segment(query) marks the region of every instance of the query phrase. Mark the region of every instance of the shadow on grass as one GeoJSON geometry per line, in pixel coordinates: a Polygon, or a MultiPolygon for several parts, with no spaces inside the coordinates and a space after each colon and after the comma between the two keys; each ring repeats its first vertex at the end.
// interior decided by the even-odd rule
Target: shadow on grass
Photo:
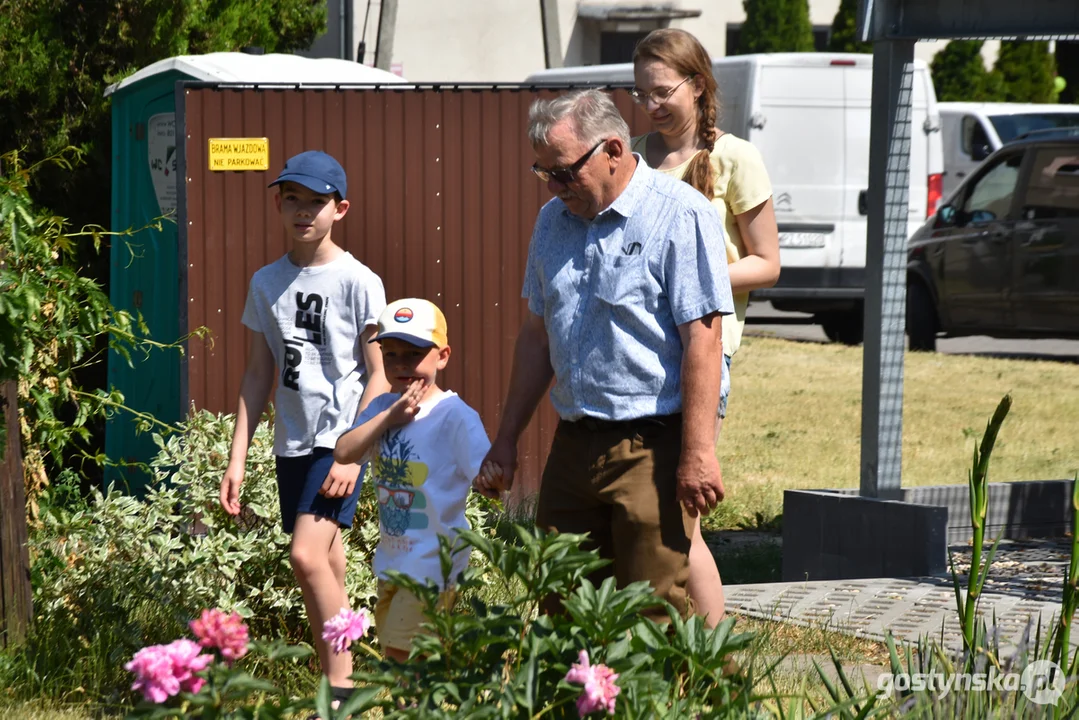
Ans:
{"type": "Polygon", "coordinates": [[[712,531],[704,530],[702,534],[705,541],[715,558],[724,585],[733,585],[772,582],[779,582],[781,578],[782,556],[781,536],[775,533],[755,531],[712,531]]]}

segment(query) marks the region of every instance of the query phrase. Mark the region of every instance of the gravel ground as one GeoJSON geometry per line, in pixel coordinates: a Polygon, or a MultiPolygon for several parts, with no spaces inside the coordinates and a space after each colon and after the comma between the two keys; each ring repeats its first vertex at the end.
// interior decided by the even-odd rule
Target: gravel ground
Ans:
{"type": "MultiPolygon", "coordinates": [[[[1034,599],[1046,601],[1059,601],[1062,596],[1062,589],[1066,569],[1070,561],[1071,538],[1050,538],[1029,540],[1005,540],[1000,543],[985,585],[987,592],[1000,592],[1013,591],[1021,587],[1034,599]]],[[[969,573],[972,548],[969,544],[950,547],[957,574],[964,577],[969,573]]],[[[982,559],[983,564],[991,546],[986,544],[982,559]]]]}

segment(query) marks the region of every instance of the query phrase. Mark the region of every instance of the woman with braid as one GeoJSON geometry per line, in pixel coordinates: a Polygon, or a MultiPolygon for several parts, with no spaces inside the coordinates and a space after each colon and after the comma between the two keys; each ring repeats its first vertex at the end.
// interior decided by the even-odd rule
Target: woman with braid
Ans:
{"type": "MultiPolygon", "coordinates": [[[[739,346],[750,290],[774,286],[780,271],[778,236],[770,182],[759,152],[749,143],[717,128],[717,85],[711,71],[711,59],[696,37],[679,29],[662,29],[651,32],[637,45],[633,57],[635,86],[631,94],[650,116],[655,131],[633,139],[631,147],[650,167],[684,180],[710,199],[724,221],[725,243],[736,313],[723,317],[722,335],[725,366],[716,429],[717,442],[730,388],[730,361],[739,346]]],[[[723,588],[715,560],[702,539],[698,517],[692,540],[688,593],[710,627],[721,621],[724,610],[723,588]]]]}

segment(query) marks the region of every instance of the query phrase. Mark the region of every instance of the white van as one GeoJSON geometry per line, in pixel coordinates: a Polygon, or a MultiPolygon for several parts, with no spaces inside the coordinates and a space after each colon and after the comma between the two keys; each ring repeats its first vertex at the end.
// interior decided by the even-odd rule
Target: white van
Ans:
{"type": "MultiPolygon", "coordinates": [[[[818,53],[780,53],[736,56],[713,60],[713,70],[720,92],[719,124],[723,129],[752,142],[762,154],[772,182],[780,237],[782,271],[776,287],[753,292],[753,298],[769,299],[777,309],[813,313],[831,339],[851,343],[861,342],[867,224],[866,191],[868,187],[872,55],[862,54],[818,53]]],[[[914,232],[935,210],[941,198],[942,151],[934,90],[926,63],[916,60],[914,70],[908,235],[914,232]]],[[[529,84],[600,83],[633,83],[632,64],[558,68],[533,74],[524,81],[529,84]]]]}
{"type": "Polygon", "coordinates": [[[1079,127],[1079,107],[1073,105],[1006,103],[941,102],[937,105],[940,114],[945,157],[943,188],[945,198],[949,197],[967,175],[971,173],[985,158],[1005,144],[1026,133],[1063,127],[1079,127]]]}

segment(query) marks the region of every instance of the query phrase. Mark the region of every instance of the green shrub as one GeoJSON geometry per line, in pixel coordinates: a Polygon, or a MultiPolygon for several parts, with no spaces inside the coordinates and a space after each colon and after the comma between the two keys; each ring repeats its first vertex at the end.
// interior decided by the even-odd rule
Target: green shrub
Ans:
{"type": "Polygon", "coordinates": [[[219,663],[199,674],[210,681],[196,693],[183,693],[159,706],[145,700],[134,710],[133,717],[250,717],[253,696],[259,693],[265,718],[302,709],[317,709],[322,717],[343,718],[352,713],[380,712],[383,718],[576,718],[583,687],[567,675],[574,664],[583,664],[583,652],[592,665],[603,664],[616,674],[615,716],[623,718],[749,717],[768,716],[761,699],[752,695],[753,677],[732,664],[732,655],[748,648],[752,635],[735,633],[733,618],[711,631],[696,617],[685,623],[669,604],[670,626],[658,625],[639,616],[642,609],[661,604],[645,582],[616,589],[612,578],[595,587],[585,576],[607,563],[596,552],[579,549],[583,536],[551,534],[517,525],[514,540],[502,540],[481,531],[465,531],[453,549],[444,539],[440,550],[444,577],[451,573],[453,552],[478,552],[483,559],[457,578],[457,585],[465,590],[493,586],[519,589],[503,602],[487,602],[476,596],[465,613],[459,608],[436,609],[439,589],[399,575],[393,579],[425,601],[430,634],[417,637],[407,665],[383,659],[364,641],[354,646],[355,655],[370,657],[369,668],[356,672],[357,690],[352,699],[334,712],[329,706],[329,686],[324,680],[315,698],[283,700],[276,690],[219,663]],[[536,616],[540,601],[551,594],[561,598],[565,613],[536,616]],[[231,706],[222,700],[219,689],[238,686],[250,690],[234,694],[231,706]]]}
{"type": "Polygon", "coordinates": [[[728,54],[743,54],[773,52],[813,52],[814,41],[807,0],[743,0],[746,21],[742,27],[738,48],[728,48],[728,54]]]}
{"type": "MultiPolygon", "coordinates": [[[[473,531],[461,533],[460,544],[478,550],[484,559],[457,578],[460,589],[504,588],[503,600],[491,603],[475,596],[467,610],[437,608],[438,587],[399,576],[394,580],[424,600],[431,634],[417,637],[406,669],[390,661],[376,662],[372,670],[356,673],[359,686],[383,690],[377,694],[368,693],[357,709],[380,708],[386,718],[462,718],[577,717],[574,704],[582,688],[566,681],[567,672],[585,651],[593,665],[603,663],[617,673],[616,717],[687,718],[703,712],[708,717],[744,717],[758,712],[760,699],[752,695],[753,678],[732,665],[732,656],[750,646],[751,634],[734,632],[735,619],[729,619],[709,631],[698,616],[684,622],[673,608],[655,597],[647,583],[634,583],[617,590],[611,577],[596,588],[586,576],[607,563],[594,551],[581,550],[582,536],[550,534],[519,525],[512,542],[473,531]],[[672,622],[667,627],[642,618],[640,610],[664,604],[672,622]],[[537,614],[542,599],[552,595],[560,597],[564,613],[537,614]]],[[[443,541],[442,564],[446,574],[452,566],[450,546],[443,541]]]]}
{"type": "MultiPolygon", "coordinates": [[[[28,506],[33,517],[39,492],[49,484],[49,472],[74,471],[63,463],[78,458],[103,461],[91,443],[91,425],[124,403],[121,393],[83,388],[78,379],[79,370],[100,361],[103,350],[110,347],[125,358],[141,344],[136,335],[147,331],[140,317],[114,309],[101,285],[83,274],[76,256],[97,254],[106,233],[100,226],[73,230],[65,219],[51,215],[31,198],[29,188],[45,168],[53,167],[69,172],[79,165],[80,153],[69,148],[58,155],[29,168],[15,151],[0,158],[0,381],[17,380],[28,506]]],[[[5,423],[0,423],[0,459],[4,452],[5,423]]]]}
{"type": "Polygon", "coordinates": [[[841,0],[832,24],[828,50],[834,52],[872,53],[873,49],[872,42],[862,42],[859,38],[857,24],[858,0],[841,0]]]}
{"type": "Polygon", "coordinates": [[[1029,103],[1048,103],[1057,101],[1054,83],[1056,69],[1054,57],[1049,51],[1048,41],[1002,41],[997,61],[991,75],[1001,84],[1001,94],[999,99],[1006,102],[1029,103]]]}
{"type": "Polygon", "coordinates": [[[981,101],[986,102],[999,100],[1001,91],[999,76],[989,74],[980,51],[985,43],[981,40],[952,40],[939,52],[934,56],[931,65],[932,78],[937,99],[942,102],[965,101],[981,101]]]}
{"type": "MultiPolygon", "coordinates": [[[[92,700],[125,702],[130,681],[121,667],[141,646],[171,641],[183,633],[188,623],[203,607],[236,611],[248,621],[253,637],[302,642],[310,637],[301,595],[289,564],[289,537],[280,528],[271,425],[262,422],[252,442],[241,498],[244,510],[237,519],[225,514],[218,502],[220,480],[228,460],[234,417],[198,412],[167,440],[154,436],[161,450],[152,462],[153,480],[142,501],[113,489],[106,493],[96,492],[80,509],[45,501],[41,525],[31,535],[35,625],[18,664],[22,692],[62,697],[77,688],[92,700]]],[[[379,536],[377,503],[371,483],[365,481],[352,529],[344,534],[348,565],[347,590],[354,603],[370,606],[376,595],[370,560],[379,536]]],[[[469,504],[468,516],[474,527],[482,527],[486,517],[478,497],[469,504]]]]}

